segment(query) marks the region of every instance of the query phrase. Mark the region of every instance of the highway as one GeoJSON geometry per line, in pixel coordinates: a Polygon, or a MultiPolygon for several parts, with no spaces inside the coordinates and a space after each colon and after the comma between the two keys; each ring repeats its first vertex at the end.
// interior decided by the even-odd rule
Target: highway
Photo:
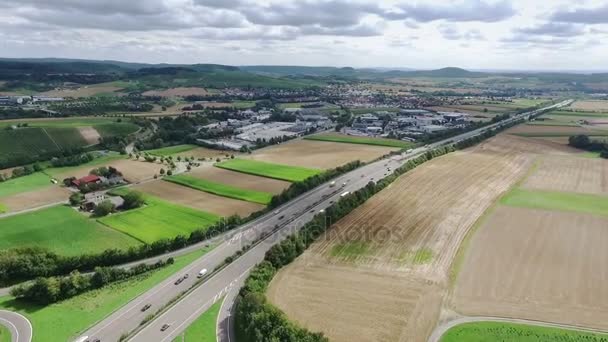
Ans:
{"type": "MultiPolygon", "coordinates": [[[[361,167],[335,179],[336,185],[331,187],[326,183],[287,203],[276,210],[253,221],[236,230],[214,249],[186,267],[174,277],[167,279],[145,293],[136,298],[82,334],[79,338],[86,336],[91,340],[97,338],[103,341],[118,341],[123,333],[135,331],[146,316],[164,306],[181,293],[191,287],[196,281],[198,272],[203,269],[211,270],[224,262],[225,258],[232,255],[246,245],[271,232],[276,231],[219,272],[213,275],[203,283],[145,326],[129,340],[134,341],[170,341],[180,333],[203,312],[227,293],[235,293],[230,289],[239,288],[250,269],[262,260],[268,249],[296,231],[322,209],[326,208],[339,199],[342,193],[356,191],[371,181],[379,180],[410,159],[439,146],[460,141],[496,127],[535,113],[536,111],[521,114],[507,120],[416,149],[404,154],[375,162],[361,167]],[[178,285],[173,284],[177,279],[186,274],[190,276],[178,285]],[[152,305],[147,311],[142,312],[142,307],[147,304],[152,305]],[[166,324],[170,326],[162,332],[160,329],[166,324]]],[[[567,101],[541,109],[546,110],[566,105],[567,101]]],[[[232,306],[235,296],[232,296],[225,302],[223,306],[232,306]]]]}
{"type": "Polygon", "coordinates": [[[0,310],[0,325],[7,327],[11,334],[11,342],[30,342],[32,338],[33,331],[32,326],[28,319],[21,315],[10,311],[0,310]]]}

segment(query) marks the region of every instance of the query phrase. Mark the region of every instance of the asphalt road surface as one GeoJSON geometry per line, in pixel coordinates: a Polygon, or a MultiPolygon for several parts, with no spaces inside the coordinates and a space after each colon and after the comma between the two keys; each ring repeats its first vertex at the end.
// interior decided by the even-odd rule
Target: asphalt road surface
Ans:
{"type": "Polygon", "coordinates": [[[29,321],[23,316],[17,313],[12,312],[8,311],[0,310],[0,325],[7,327],[11,334],[11,342],[30,342],[32,338],[33,331],[32,326],[29,321]]]}
{"type": "MultiPolygon", "coordinates": [[[[228,235],[225,240],[210,252],[190,264],[173,277],[162,282],[150,290],[136,298],[82,334],[78,338],[86,336],[91,340],[98,338],[102,341],[118,341],[122,334],[136,330],[144,318],[165,305],[196,282],[198,272],[203,269],[212,270],[247,244],[271,232],[275,232],[219,272],[212,276],[162,314],[157,317],[131,338],[131,341],[170,341],[184,330],[202,313],[231,290],[241,284],[251,268],[261,261],[268,249],[296,231],[321,210],[336,202],[344,192],[353,192],[365,186],[368,182],[379,180],[415,156],[442,145],[457,142],[479,134],[485,131],[537,112],[537,111],[522,114],[500,123],[482,128],[423,147],[417,148],[408,153],[375,162],[364,166],[335,179],[336,185],[332,187],[327,183],[316,188],[287,203],[278,209],[247,224],[228,235]],[[188,278],[175,286],[175,281],[187,274],[188,278]],[[152,305],[146,312],[142,311],[143,306],[148,304],[152,305]],[[161,328],[166,324],[170,326],[162,332],[161,328]]],[[[565,105],[565,102],[544,108],[546,110],[565,105]]],[[[227,301],[223,305],[233,305],[227,301]]]]}

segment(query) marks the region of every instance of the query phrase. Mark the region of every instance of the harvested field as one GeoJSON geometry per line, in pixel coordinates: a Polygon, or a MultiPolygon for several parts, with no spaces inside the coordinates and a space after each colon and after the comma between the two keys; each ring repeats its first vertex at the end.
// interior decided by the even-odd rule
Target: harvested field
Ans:
{"type": "Polygon", "coordinates": [[[603,111],[608,112],[608,101],[600,100],[578,100],[580,101],[576,101],[569,107],[575,110],[592,111],[597,111],[601,112],[603,111]]]}
{"type": "Polygon", "coordinates": [[[350,267],[342,267],[315,262],[311,264],[306,257],[310,254],[307,252],[278,273],[272,281],[268,291],[269,300],[302,326],[315,331],[321,331],[332,341],[342,342],[353,341],[424,341],[431,332],[438,318],[441,302],[441,293],[439,287],[423,280],[413,279],[402,273],[394,273],[378,272],[350,267]]]}
{"type": "Polygon", "coordinates": [[[606,266],[608,251],[605,247],[608,242],[608,218],[580,213],[539,210],[499,206],[472,238],[453,295],[453,303],[456,310],[469,315],[512,317],[604,329],[608,329],[608,277],[606,266]]]}
{"type": "Polygon", "coordinates": [[[300,139],[281,144],[257,150],[251,155],[247,156],[241,156],[241,158],[250,158],[256,160],[286,165],[325,169],[334,168],[355,160],[368,161],[373,160],[390,152],[399,149],[393,147],[366,145],[307,140],[300,139]]]}
{"type": "Polygon", "coordinates": [[[164,90],[152,90],[142,93],[142,95],[147,96],[173,97],[181,97],[193,95],[201,96],[205,96],[211,94],[205,88],[195,87],[179,87],[177,88],[172,88],[164,90]]]}
{"type": "Polygon", "coordinates": [[[58,173],[54,176],[60,180],[72,176],[79,178],[87,176],[92,169],[104,166],[111,166],[122,172],[125,179],[133,183],[140,182],[144,180],[152,179],[155,174],[159,174],[161,168],[167,168],[166,165],[161,165],[161,164],[138,161],[123,159],[110,161],[104,164],[99,164],[92,166],[91,165],[82,167],[70,168],[64,171],[58,173]]]}
{"type": "Polygon", "coordinates": [[[548,156],[541,159],[537,169],[524,182],[523,187],[527,189],[549,190],[558,191],[608,195],[608,161],[600,159],[584,158],[565,156],[548,156]]]}
{"type": "Polygon", "coordinates": [[[195,168],[188,174],[191,176],[216,182],[229,184],[236,187],[240,188],[277,194],[290,186],[290,182],[252,175],[215,167],[209,165],[205,165],[199,168],[195,168]]]}
{"type": "Polygon", "coordinates": [[[260,204],[223,197],[164,181],[160,180],[135,186],[133,189],[149,194],[170,202],[225,217],[230,216],[235,214],[244,217],[256,211],[263,209],[265,206],[260,204]]]}
{"type": "Polygon", "coordinates": [[[98,131],[94,128],[90,126],[86,126],[88,127],[79,127],[78,130],[87,143],[92,145],[94,144],[98,144],[100,140],[101,136],[98,131]]]}
{"type": "Polygon", "coordinates": [[[28,209],[36,208],[42,206],[63,201],[67,201],[72,192],[63,187],[55,186],[49,186],[38,190],[20,193],[1,198],[0,202],[5,205],[7,212],[15,212],[28,209]]]}
{"type": "Polygon", "coordinates": [[[391,147],[400,148],[405,148],[410,147],[414,145],[413,143],[399,140],[395,139],[391,139],[371,137],[350,136],[338,133],[324,133],[320,134],[310,135],[303,138],[303,139],[308,140],[324,141],[355,144],[370,145],[391,147]]]}
{"type": "Polygon", "coordinates": [[[533,137],[560,137],[580,134],[591,135],[606,135],[606,132],[599,130],[594,130],[582,127],[558,126],[525,125],[519,125],[507,130],[507,133],[520,136],[533,137]]]}

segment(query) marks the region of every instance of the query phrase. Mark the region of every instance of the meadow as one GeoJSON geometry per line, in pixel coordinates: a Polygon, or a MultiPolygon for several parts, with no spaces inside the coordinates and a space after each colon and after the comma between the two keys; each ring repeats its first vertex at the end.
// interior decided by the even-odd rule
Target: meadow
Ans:
{"type": "Polygon", "coordinates": [[[7,328],[2,325],[0,325],[0,342],[11,342],[11,336],[10,332],[7,328]]]}
{"type": "Polygon", "coordinates": [[[359,137],[336,134],[321,134],[317,135],[313,135],[305,137],[304,139],[309,140],[327,141],[332,142],[346,143],[357,144],[372,145],[392,147],[401,148],[408,148],[414,146],[412,143],[394,139],[375,138],[367,137],[359,137]]]}
{"type": "Polygon", "coordinates": [[[222,298],[215,303],[200,316],[179,336],[174,339],[173,342],[216,342],[217,326],[216,322],[223,300],[222,298]]]}
{"type": "Polygon", "coordinates": [[[318,174],[322,172],[321,170],[312,169],[303,167],[290,166],[251,160],[239,159],[234,159],[217,163],[216,162],[215,166],[222,168],[254,175],[260,176],[293,182],[301,181],[318,174]]]}
{"type": "Polygon", "coordinates": [[[24,315],[31,321],[34,331],[33,342],[47,342],[49,336],[53,336],[55,341],[64,341],[75,340],[80,332],[84,331],[92,325],[101,320],[133,299],[179,271],[184,267],[211,250],[214,247],[208,247],[183,256],[176,257],[174,264],[138,276],[125,281],[115,283],[105,287],[79,295],[70,299],[46,306],[16,300],[11,296],[0,297],[0,309],[15,311],[24,315]]]}
{"type": "Polygon", "coordinates": [[[47,186],[51,186],[50,177],[45,174],[41,172],[38,172],[25,176],[20,177],[3,182],[0,183],[0,198],[23,192],[31,191],[39,189],[47,186]]]}
{"type": "Polygon", "coordinates": [[[145,200],[146,205],[143,207],[115,214],[98,219],[99,222],[107,226],[115,229],[145,243],[152,243],[158,240],[168,238],[173,238],[179,235],[187,236],[194,230],[207,228],[221,219],[220,217],[213,214],[174,204],[160,199],[153,196],[146,196],[145,200]]]}
{"type": "Polygon", "coordinates": [[[500,322],[476,322],[472,323],[467,323],[456,326],[450,329],[441,337],[440,342],[476,342],[491,341],[514,342],[550,342],[559,341],[568,342],[583,341],[596,342],[605,341],[608,337],[608,335],[604,334],[562,329],[558,328],[519,324],[500,322]]]}
{"type": "Polygon", "coordinates": [[[172,146],[156,149],[145,151],[149,154],[157,156],[167,156],[185,152],[190,151],[198,147],[199,146],[187,144],[182,144],[184,145],[178,145],[172,146]]]}
{"type": "Polygon", "coordinates": [[[70,207],[64,206],[55,206],[49,208],[8,217],[0,219],[0,249],[6,249],[18,247],[42,247],[61,255],[76,255],[96,253],[112,248],[126,248],[137,245],[138,241],[126,235],[103,226],[87,218],[70,207]]]}
{"type": "Polygon", "coordinates": [[[608,197],[598,195],[566,192],[527,190],[517,188],[509,192],[500,199],[500,203],[508,206],[538,209],[568,211],[585,213],[608,216],[608,197]]]}
{"type": "Polygon", "coordinates": [[[225,197],[252,202],[267,205],[271,200],[273,195],[269,193],[239,188],[231,186],[227,184],[209,181],[199,178],[183,175],[178,175],[174,176],[170,176],[164,177],[164,180],[195,189],[206,192],[225,197]]]}

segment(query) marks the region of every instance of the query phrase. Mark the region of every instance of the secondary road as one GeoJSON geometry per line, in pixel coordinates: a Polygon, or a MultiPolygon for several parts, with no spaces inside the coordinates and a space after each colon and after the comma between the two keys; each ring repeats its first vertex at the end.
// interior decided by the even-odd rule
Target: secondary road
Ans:
{"type": "MultiPolygon", "coordinates": [[[[239,285],[252,267],[263,259],[265,253],[270,247],[296,231],[313,217],[320,209],[324,209],[339,199],[342,193],[355,191],[365,186],[368,182],[379,180],[410,159],[440,145],[459,141],[479,134],[485,131],[535,113],[536,111],[522,114],[497,124],[485,127],[423,147],[417,148],[405,154],[366,165],[336,179],[336,186],[331,187],[326,183],[302,195],[279,208],[237,229],[213,250],[190,264],[172,278],[167,279],[118,310],[81,335],[108,341],[116,341],[125,333],[137,329],[146,316],[164,306],[179,294],[188,289],[195,283],[197,273],[203,269],[211,270],[224,262],[225,258],[232,255],[249,243],[278,229],[277,231],[219,272],[213,276],[158,317],[133,337],[132,341],[169,341],[180,333],[199,315],[231,289],[239,285]],[[188,278],[175,286],[175,281],[187,274],[188,278]],[[151,304],[151,308],[144,312],[140,310],[147,304],[151,304]],[[171,325],[163,332],[159,331],[164,324],[171,325]]],[[[561,103],[542,109],[549,110],[565,104],[561,103]]],[[[224,305],[233,305],[227,301],[224,305]]]]}
{"type": "Polygon", "coordinates": [[[30,342],[32,338],[33,331],[32,326],[29,321],[23,316],[17,313],[12,312],[3,310],[0,310],[0,325],[7,327],[11,334],[11,342],[30,342]]]}
{"type": "Polygon", "coordinates": [[[607,333],[605,331],[577,326],[552,323],[540,321],[520,319],[485,316],[478,316],[474,317],[468,316],[462,316],[443,322],[435,328],[428,340],[428,342],[439,342],[444,334],[450,329],[456,326],[467,323],[484,322],[493,322],[510,323],[555,328],[588,332],[595,333],[607,333]]]}

